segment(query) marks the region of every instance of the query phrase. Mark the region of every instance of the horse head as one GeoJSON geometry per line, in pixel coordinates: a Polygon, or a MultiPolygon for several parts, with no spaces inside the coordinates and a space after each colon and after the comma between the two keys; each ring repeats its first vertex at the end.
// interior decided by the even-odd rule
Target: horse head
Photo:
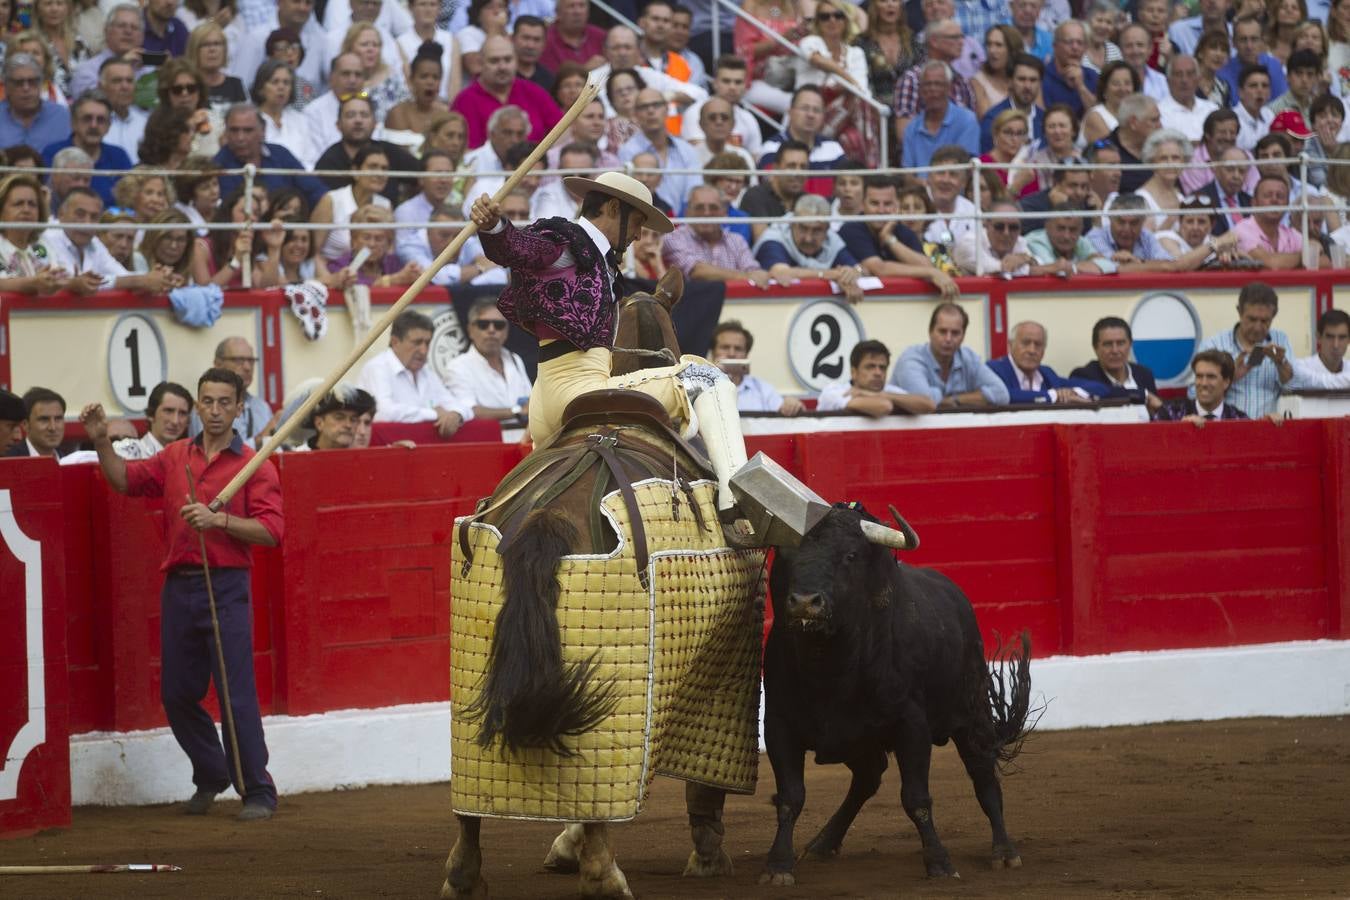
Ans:
{"type": "Polygon", "coordinates": [[[670,313],[683,295],[684,279],[680,269],[670,269],[659,281],[653,293],[637,292],[624,297],[620,303],[612,371],[613,375],[625,375],[643,369],[673,364],[682,355],[670,313]],[[665,359],[654,355],[663,349],[669,351],[671,358],[665,359]],[[648,351],[648,354],[625,353],[624,350],[648,351]]]}

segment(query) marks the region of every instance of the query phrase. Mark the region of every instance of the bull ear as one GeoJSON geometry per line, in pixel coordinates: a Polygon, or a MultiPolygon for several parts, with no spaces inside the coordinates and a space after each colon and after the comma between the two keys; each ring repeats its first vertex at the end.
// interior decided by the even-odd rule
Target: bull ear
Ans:
{"type": "Polygon", "coordinates": [[[869,572],[869,601],[872,608],[879,610],[888,608],[892,603],[895,573],[897,564],[892,554],[879,547],[872,551],[872,559],[869,572]]]}
{"type": "Polygon", "coordinates": [[[906,550],[917,548],[919,542],[917,536],[909,526],[901,520],[903,530],[894,529],[875,522],[862,520],[859,524],[867,540],[874,544],[895,549],[906,550]]]}
{"type": "Polygon", "coordinates": [[[661,278],[658,282],[653,296],[669,313],[682,297],[684,290],[684,277],[682,271],[678,268],[672,267],[661,278]]]}

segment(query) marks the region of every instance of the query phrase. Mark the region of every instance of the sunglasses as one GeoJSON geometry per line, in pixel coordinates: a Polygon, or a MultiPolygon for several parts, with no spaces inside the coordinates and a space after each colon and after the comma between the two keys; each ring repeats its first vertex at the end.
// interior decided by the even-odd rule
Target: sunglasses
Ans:
{"type": "Polygon", "coordinates": [[[194,83],[189,84],[178,84],[172,85],[169,89],[170,93],[175,96],[181,96],[200,93],[198,85],[194,83]]]}
{"type": "Polygon", "coordinates": [[[843,21],[847,18],[843,12],[818,12],[815,17],[818,22],[839,21],[843,21]]]}
{"type": "Polygon", "coordinates": [[[1021,231],[1021,227],[1020,223],[1012,222],[991,222],[989,226],[999,233],[1016,233],[1021,231]]]}
{"type": "Polygon", "coordinates": [[[484,331],[493,330],[491,331],[506,330],[507,322],[503,320],[480,318],[473,320],[472,324],[476,327],[484,331]]]}

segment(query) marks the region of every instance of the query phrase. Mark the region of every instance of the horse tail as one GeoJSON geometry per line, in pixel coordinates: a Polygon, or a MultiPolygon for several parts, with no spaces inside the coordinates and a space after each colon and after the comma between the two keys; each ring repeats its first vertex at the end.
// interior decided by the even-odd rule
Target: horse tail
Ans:
{"type": "Polygon", "coordinates": [[[564,756],[576,755],[563,741],[592,730],[613,711],[617,701],[609,680],[593,686],[597,657],[564,664],[556,609],[561,590],[557,574],[560,558],[571,551],[577,540],[577,529],[560,512],[544,509],[532,512],[502,553],[504,600],[496,619],[486,675],[478,698],[463,711],[466,718],[480,722],[477,743],[484,748],[500,737],[504,751],[544,747],[564,756]]]}
{"type": "Polygon", "coordinates": [[[1029,633],[1023,630],[1014,644],[1005,644],[1001,636],[997,636],[998,643],[987,666],[987,693],[993,724],[995,743],[994,751],[1001,766],[1006,767],[1017,757],[1043,711],[1043,707],[1031,709],[1031,682],[1029,666],[1031,643],[1029,633]]]}

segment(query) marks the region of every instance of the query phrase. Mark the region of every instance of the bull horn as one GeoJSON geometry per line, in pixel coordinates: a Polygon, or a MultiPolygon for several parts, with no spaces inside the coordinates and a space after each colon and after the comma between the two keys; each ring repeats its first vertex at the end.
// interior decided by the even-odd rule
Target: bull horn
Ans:
{"type": "Polygon", "coordinates": [[[906,525],[905,530],[897,530],[881,524],[864,520],[859,523],[865,537],[869,542],[894,549],[909,550],[917,548],[918,544],[917,535],[906,525]]]}

